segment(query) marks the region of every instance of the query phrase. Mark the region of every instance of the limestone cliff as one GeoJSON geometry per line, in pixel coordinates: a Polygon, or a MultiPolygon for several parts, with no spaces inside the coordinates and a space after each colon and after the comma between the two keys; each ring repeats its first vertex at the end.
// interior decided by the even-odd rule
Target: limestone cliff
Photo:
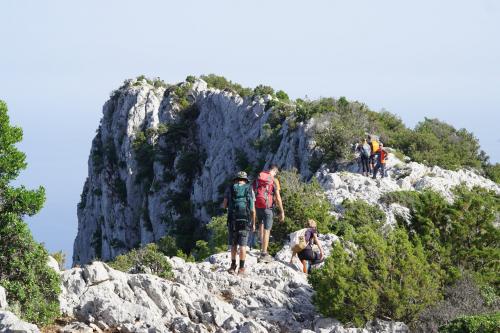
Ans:
{"type": "Polygon", "coordinates": [[[93,141],[88,164],[88,177],[85,183],[78,208],[78,232],[74,245],[73,264],[84,264],[96,258],[108,260],[134,247],[155,241],[177,228],[186,227],[185,234],[192,234],[198,232],[191,222],[181,223],[175,222],[180,218],[186,219],[193,218],[201,223],[206,222],[221,198],[221,189],[234,172],[249,165],[258,165],[262,167],[273,162],[285,168],[296,168],[306,177],[310,176],[309,163],[312,152],[312,144],[308,132],[314,122],[293,124],[293,129],[286,119],[280,119],[271,126],[268,120],[272,110],[272,98],[269,94],[242,98],[235,92],[208,88],[204,81],[197,79],[171,86],[159,85],[147,80],[130,80],[112,94],[111,98],[104,104],[102,120],[93,141]]]}

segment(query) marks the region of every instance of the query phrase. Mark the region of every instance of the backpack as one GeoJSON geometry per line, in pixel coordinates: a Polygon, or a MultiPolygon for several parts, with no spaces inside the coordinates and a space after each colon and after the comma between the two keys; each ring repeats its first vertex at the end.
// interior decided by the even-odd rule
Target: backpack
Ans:
{"type": "Polygon", "coordinates": [[[366,143],[362,145],[362,147],[361,152],[363,157],[369,158],[371,154],[371,148],[369,144],[367,143],[366,143]]]}
{"type": "Polygon", "coordinates": [[[231,224],[231,228],[233,231],[242,230],[249,228],[250,224],[250,210],[249,203],[252,199],[251,197],[250,184],[233,184],[231,188],[231,194],[229,204],[229,209],[228,213],[229,217],[229,221],[231,224]]]}
{"type": "Polygon", "coordinates": [[[377,140],[372,140],[371,143],[372,153],[374,154],[378,151],[379,147],[379,144],[377,140]]]}
{"type": "Polygon", "coordinates": [[[273,204],[274,184],[274,178],[268,171],[264,171],[259,174],[258,178],[254,182],[253,187],[255,192],[256,198],[255,204],[256,208],[271,208],[273,204]]]}
{"type": "Polygon", "coordinates": [[[307,232],[308,228],[304,228],[290,234],[290,246],[293,252],[296,253],[300,252],[306,248],[307,247],[307,243],[305,239],[305,233],[307,232]]]}

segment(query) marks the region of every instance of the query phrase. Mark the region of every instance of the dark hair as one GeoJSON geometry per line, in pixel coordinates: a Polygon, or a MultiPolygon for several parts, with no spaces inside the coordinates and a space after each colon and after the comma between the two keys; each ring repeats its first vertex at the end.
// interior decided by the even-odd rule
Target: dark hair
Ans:
{"type": "Polygon", "coordinates": [[[271,163],[269,170],[276,169],[278,170],[279,169],[277,164],[273,163],[272,165],[271,163]]]}

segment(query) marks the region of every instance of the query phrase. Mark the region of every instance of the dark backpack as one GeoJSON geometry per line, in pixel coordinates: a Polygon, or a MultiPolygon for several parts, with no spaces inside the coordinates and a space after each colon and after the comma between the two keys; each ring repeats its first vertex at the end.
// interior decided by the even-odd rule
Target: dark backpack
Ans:
{"type": "Polygon", "coordinates": [[[229,221],[232,231],[243,230],[248,229],[250,225],[250,208],[249,204],[253,198],[251,198],[251,188],[249,184],[233,184],[231,188],[231,196],[229,202],[229,221]]]}

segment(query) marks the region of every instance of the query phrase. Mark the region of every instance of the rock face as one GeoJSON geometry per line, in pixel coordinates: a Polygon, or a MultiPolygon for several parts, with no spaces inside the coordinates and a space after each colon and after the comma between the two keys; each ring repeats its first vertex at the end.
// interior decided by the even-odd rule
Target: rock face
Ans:
{"type": "Polygon", "coordinates": [[[292,130],[285,120],[280,130],[273,132],[266,122],[271,112],[266,106],[270,96],[243,99],[235,93],[207,88],[205,81],[197,80],[193,83],[186,82],[169,88],[155,87],[145,81],[131,81],[115,92],[111,99],[103,106],[103,116],[96,136],[93,141],[88,164],[89,172],[78,207],[78,232],[74,245],[73,264],[84,264],[96,258],[108,260],[134,247],[155,241],[171,231],[180,214],[179,201],[188,201],[193,204],[192,214],[201,221],[208,221],[211,209],[221,198],[220,187],[238,170],[249,162],[254,165],[274,162],[287,169],[297,168],[303,176],[311,176],[308,165],[311,157],[311,143],[307,133],[313,124],[297,124],[292,130]],[[143,134],[145,144],[141,146],[134,140],[143,134]],[[191,103],[188,107],[180,108],[187,103],[191,103]]]}
{"type": "MultiPolygon", "coordinates": [[[[308,285],[305,275],[295,266],[279,259],[267,264],[257,263],[256,254],[252,251],[246,259],[247,277],[241,277],[228,274],[226,270],[230,263],[229,253],[225,252],[211,256],[205,263],[187,263],[183,260],[175,257],[170,259],[175,278],[171,281],[145,274],[134,275],[117,271],[98,261],[82,268],[74,268],[62,273],[63,291],[61,297],[61,310],[64,315],[73,316],[78,320],[90,326],[94,325],[102,329],[110,327],[120,329],[125,332],[308,332],[355,332],[351,329],[346,329],[336,320],[319,317],[311,303],[312,288],[308,285]]],[[[409,332],[403,323],[369,323],[365,329],[360,329],[356,332],[409,332]]],[[[328,252],[336,237],[332,235],[324,235],[322,239],[328,252]]],[[[285,248],[278,257],[286,257],[285,248]]]]}
{"type": "MultiPolygon", "coordinates": [[[[108,260],[135,247],[159,240],[164,235],[172,233],[179,218],[196,221],[197,225],[207,222],[221,200],[221,191],[234,172],[252,165],[264,166],[274,162],[284,169],[296,168],[306,180],[312,176],[309,163],[316,152],[312,138],[315,129],[324,125],[314,118],[305,123],[291,123],[286,119],[272,117],[273,102],[271,95],[242,98],[237,93],[208,88],[204,80],[196,80],[166,87],[142,80],[131,80],[115,92],[103,108],[103,116],[92,145],[88,166],[89,171],[78,207],[78,232],[74,245],[73,264],[85,264],[94,259],[108,260]]],[[[390,154],[388,165],[388,178],[375,181],[347,171],[357,171],[356,165],[347,166],[344,172],[332,172],[324,167],[316,174],[337,212],[343,211],[341,205],[344,199],[362,199],[380,206],[387,214],[389,223],[393,223],[395,214],[408,215],[407,209],[397,205],[386,207],[378,202],[381,195],[389,191],[433,189],[443,194],[448,200],[452,200],[451,188],[463,182],[469,186],[476,185],[499,191],[496,184],[470,171],[449,171],[436,167],[430,168],[417,163],[404,163],[390,154]]],[[[188,229],[185,233],[195,233],[197,228],[188,229]]]]}
{"type": "Polygon", "coordinates": [[[23,321],[16,316],[12,313],[8,311],[4,311],[0,310],[0,333],[38,333],[40,332],[37,326],[23,321]]]}
{"type": "Polygon", "coordinates": [[[0,309],[6,309],[8,305],[7,302],[6,297],[6,293],[5,289],[1,286],[0,287],[0,309]]]}

